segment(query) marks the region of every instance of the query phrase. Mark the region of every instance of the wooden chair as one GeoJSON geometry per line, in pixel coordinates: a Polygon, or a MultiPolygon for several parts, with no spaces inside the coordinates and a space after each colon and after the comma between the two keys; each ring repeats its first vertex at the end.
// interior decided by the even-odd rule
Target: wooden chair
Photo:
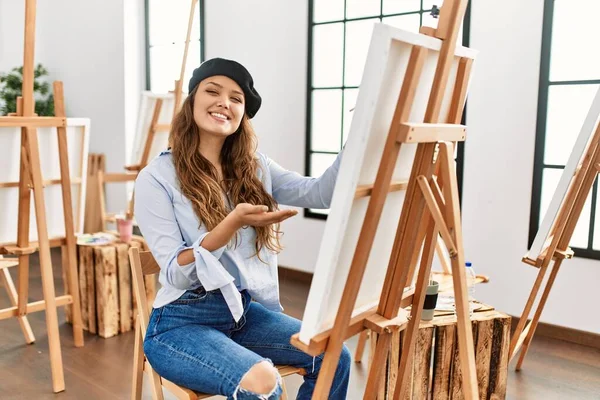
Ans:
{"type": "MultiPolygon", "coordinates": [[[[133,372],[132,399],[140,400],[142,394],[143,372],[149,373],[152,390],[154,400],[163,400],[162,386],[172,393],[179,399],[192,400],[208,398],[214,396],[196,392],[173,383],[159,376],[157,372],[153,370],[145,357],[143,350],[143,341],[149,321],[149,307],[145,289],[144,276],[158,273],[160,268],[150,252],[141,251],[135,247],[130,247],[129,256],[132,274],[132,284],[137,306],[138,313],[135,325],[135,342],[133,372]]],[[[289,366],[276,366],[282,377],[297,373],[301,374],[305,373],[302,369],[289,366]]],[[[287,400],[286,388],[282,380],[283,394],[281,398],[287,400]]]]}

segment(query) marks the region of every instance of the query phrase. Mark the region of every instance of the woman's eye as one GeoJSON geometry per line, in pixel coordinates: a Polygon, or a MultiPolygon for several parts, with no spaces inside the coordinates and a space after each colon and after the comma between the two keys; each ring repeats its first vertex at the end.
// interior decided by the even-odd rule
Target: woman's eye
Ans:
{"type": "Polygon", "coordinates": [[[237,98],[232,98],[232,100],[238,103],[241,103],[242,101],[241,99],[237,98]]]}
{"type": "Polygon", "coordinates": [[[207,90],[208,93],[213,94],[219,94],[214,90],[207,90]]]}

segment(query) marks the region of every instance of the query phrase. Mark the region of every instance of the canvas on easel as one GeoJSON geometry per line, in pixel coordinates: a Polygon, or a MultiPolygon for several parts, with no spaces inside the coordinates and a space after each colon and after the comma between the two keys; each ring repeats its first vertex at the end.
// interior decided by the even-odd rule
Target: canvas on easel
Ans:
{"type": "MultiPolygon", "coordinates": [[[[346,144],[300,333],[292,337],[292,344],[311,355],[325,354],[313,399],[325,398],[330,388],[344,340],[366,329],[376,332],[378,337],[364,398],[374,399],[388,353],[392,332],[402,330],[406,333],[403,354],[409,354],[414,348],[419,318],[410,318],[404,307],[412,305],[411,313],[420,316],[438,235],[442,236],[452,261],[452,275],[457,303],[459,354],[463,376],[465,398],[478,398],[471,327],[469,322],[457,183],[453,156],[454,142],[466,140],[466,127],[459,125],[465,101],[474,52],[456,45],[459,26],[466,8],[466,1],[445,1],[441,10],[438,29],[424,28],[417,34],[376,23],[374,28],[348,140],[346,144]],[[411,260],[423,248],[415,289],[406,289],[412,279],[411,260]]],[[[406,391],[410,357],[404,355],[401,359],[393,397],[398,400],[406,391]]]]}
{"type": "MultiPolygon", "coordinates": [[[[34,114],[34,57],[36,0],[25,0],[25,27],[22,98],[17,99],[17,111],[14,116],[0,117],[0,128],[8,128],[8,135],[12,135],[7,141],[13,145],[6,157],[9,166],[9,181],[4,188],[18,188],[18,202],[15,209],[14,197],[4,197],[5,206],[18,214],[17,223],[12,228],[16,233],[16,241],[0,244],[0,254],[12,256],[7,265],[5,258],[0,264],[1,268],[18,267],[18,286],[7,284],[14,306],[0,310],[0,319],[17,318],[28,343],[34,340],[32,333],[25,322],[27,313],[45,311],[53,391],[59,392],[65,389],[58,323],[57,306],[68,305],[71,309],[74,343],[76,347],[81,347],[84,343],[79,296],[76,259],[75,219],[73,214],[72,183],[70,167],[84,162],[87,151],[87,131],[84,127],[83,138],[75,152],[79,157],[69,158],[69,137],[75,137],[67,133],[68,120],[66,116],[62,82],[54,82],[53,88],[55,117],[40,117],[34,114]],[[63,267],[66,271],[68,294],[56,297],[50,248],[61,246],[63,253],[63,267]],[[43,301],[29,302],[29,257],[38,251],[42,283],[43,301]],[[37,128],[53,128],[49,133],[56,133],[56,157],[43,158],[40,153],[40,146],[48,138],[40,139],[37,128]],[[46,195],[44,186],[59,185],[62,199],[60,207],[50,202],[46,208],[46,195]],[[30,233],[30,218],[35,220],[37,234],[36,241],[32,241],[30,233]],[[58,233],[63,233],[62,237],[49,238],[49,231],[54,227],[58,233]],[[62,207],[62,224],[53,218],[62,207]],[[59,180],[54,175],[49,179],[43,174],[48,172],[59,173],[59,180]],[[16,165],[19,169],[18,181],[13,181],[16,165]],[[18,147],[13,143],[20,132],[20,140],[18,147]],[[34,204],[33,219],[30,212],[32,199],[34,204]]],[[[81,176],[79,189],[82,196],[85,192],[85,166],[79,169],[81,176]]],[[[79,120],[80,125],[89,126],[89,120],[79,120]]],[[[50,189],[47,196],[55,197],[57,193],[50,189]]],[[[81,206],[83,197],[79,196],[81,206]]],[[[46,152],[51,150],[43,148],[46,152]]]]}
{"type": "Polygon", "coordinates": [[[538,324],[544,307],[563,260],[571,258],[574,254],[569,245],[585,203],[600,169],[600,88],[596,94],[559,182],[540,227],[529,251],[521,260],[525,263],[540,269],[512,338],[510,348],[510,359],[514,358],[519,351],[522,351],[515,369],[520,370],[538,324]],[[531,321],[528,318],[542,286],[546,273],[549,267],[551,271],[531,321]]]}

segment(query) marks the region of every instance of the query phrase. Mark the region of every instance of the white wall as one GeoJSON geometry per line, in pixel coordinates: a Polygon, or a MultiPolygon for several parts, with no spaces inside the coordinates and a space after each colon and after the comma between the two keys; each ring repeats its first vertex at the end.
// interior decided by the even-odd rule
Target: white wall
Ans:
{"type": "MultiPolygon", "coordinates": [[[[143,46],[143,29],[139,16],[143,16],[143,0],[128,1],[124,3],[120,0],[100,1],[56,0],[37,0],[35,64],[42,63],[49,71],[51,81],[62,80],[64,85],[67,116],[91,118],[91,131],[90,152],[106,154],[107,170],[121,172],[125,163],[126,115],[138,114],[135,100],[130,100],[126,110],[125,63],[125,28],[127,27],[129,41],[135,40],[135,47],[143,46]],[[137,19],[131,17],[133,5],[138,4],[137,19]],[[142,34],[132,34],[132,26],[142,30],[142,34]]],[[[0,71],[6,72],[13,67],[23,65],[24,1],[0,0],[0,71]]],[[[127,62],[136,69],[129,68],[128,78],[129,98],[132,89],[137,93],[134,97],[139,97],[144,67],[143,62],[131,61],[135,54],[139,55],[140,51],[128,53],[127,62]]],[[[107,209],[118,212],[126,207],[125,185],[109,185],[107,209]]],[[[130,119],[128,119],[127,128],[134,129],[130,119]]]]}
{"type": "MultiPolygon", "coordinates": [[[[537,273],[536,269],[520,262],[527,251],[534,157],[543,9],[543,0],[491,2],[482,0],[474,0],[472,6],[471,47],[480,50],[468,101],[467,123],[469,127],[469,136],[466,143],[463,200],[463,223],[466,258],[472,261],[478,273],[489,275],[492,282],[477,289],[477,297],[512,315],[520,315],[537,273]]],[[[553,324],[600,333],[600,320],[591,317],[597,314],[594,307],[600,300],[597,284],[600,280],[600,262],[576,258],[564,262],[558,275],[541,320],[553,324]]]]}

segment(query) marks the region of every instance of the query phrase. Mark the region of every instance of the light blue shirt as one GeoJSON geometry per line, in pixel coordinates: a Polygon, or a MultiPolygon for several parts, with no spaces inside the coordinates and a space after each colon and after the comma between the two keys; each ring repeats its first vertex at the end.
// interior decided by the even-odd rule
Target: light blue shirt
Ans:
{"type": "MultiPolygon", "coordinates": [[[[181,193],[170,151],[165,151],[155,158],[140,172],[135,184],[135,216],[140,229],[153,255],[160,267],[159,281],[162,285],[152,307],[161,307],[177,299],[186,291],[202,286],[208,291],[220,289],[235,320],[239,321],[242,315],[243,307],[240,290],[248,290],[254,300],[273,311],[281,311],[277,269],[277,255],[263,247],[260,254],[261,261],[255,254],[256,233],[253,227],[246,227],[238,230],[237,245],[230,244],[211,252],[199,245],[209,232],[196,216],[189,200],[181,193]],[[177,259],[179,252],[192,248],[195,261],[187,265],[179,265],[177,259]]],[[[285,169],[264,155],[257,153],[259,167],[257,173],[267,192],[272,195],[278,204],[309,208],[329,208],[341,160],[341,153],[330,167],[318,178],[305,177],[285,169]]]]}

